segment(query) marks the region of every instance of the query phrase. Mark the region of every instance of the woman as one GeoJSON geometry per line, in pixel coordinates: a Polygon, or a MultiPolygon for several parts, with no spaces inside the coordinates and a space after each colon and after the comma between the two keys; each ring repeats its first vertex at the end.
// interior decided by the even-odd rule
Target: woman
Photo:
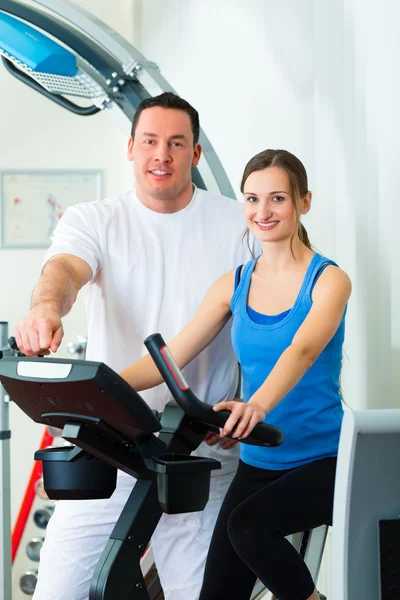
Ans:
{"type": "MultiPolygon", "coordinates": [[[[306,565],[285,536],[330,522],[332,517],[335,468],[342,413],[339,382],[344,334],[344,317],[351,286],[348,276],[332,262],[313,251],[299,217],[310,210],[311,198],[304,166],[294,155],[282,150],[267,150],[250,159],[243,174],[241,190],[244,195],[244,211],[249,231],[259,239],[263,250],[260,257],[224,275],[211,287],[194,318],[168,345],[179,367],[185,366],[210,343],[232,316],[232,340],[243,374],[244,402],[221,402],[214,407],[215,411],[227,409],[232,412],[221,433],[241,440],[246,437],[257,423],[265,420],[285,430],[285,440],[278,449],[243,445],[239,467],[221,508],[210,546],[200,600],[249,599],[257,576],[279,600],[318,600],[319,596],[306,565]]],[[[146,356],[123,372],[122,376],[138,390],[157,385],[161,379],[150,358],[146,356]]]]}

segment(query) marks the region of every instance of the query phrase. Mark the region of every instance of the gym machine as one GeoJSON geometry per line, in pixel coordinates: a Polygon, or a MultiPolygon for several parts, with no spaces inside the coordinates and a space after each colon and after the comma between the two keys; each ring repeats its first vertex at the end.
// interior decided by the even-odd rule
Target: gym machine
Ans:
{"type": "MultiPolygon", "coordinates": [[[[88,361],[40,358],[34,359],[4,357],[0,362],[0,380],[10,397],[33,421],[62,429],[62,437],[74,445],[37,451],[35,457],[43,462],[44,487],[50,499],[109,498],[115,489],[117,468],[137,478],[137,482],[118,520],[96,568],[91,585],[89,600],[110,600],[116,597],[122,600],[149,600],[140,565],[140,559],[163,512],[176,513],[202,510],[208,502],[210,471],[221,467],[219,462],[213,459],[189,456],[203,441],[207,431],[219,431],[230,414],[227,410],[217,413],[193,395],[159,333],[144,341],[163,376],[176,402],[168,405],[161,416],[152,411],[132,388],[106,365],[88,361]]],[[[277,428],[259,423],[245,443],[273,446],[282,443],[283,435],[277,428]]]]}
{"type": "MultiPolygon", "coordinates": [[[[109,497],[115,487],[116,467],[146,481],[138,482],[112,534],[94,575],[90,600],[110,597],[116,590],[106,585],[109,580],[118,581],[119,597],[121,597],[120,586],[130,589],[133,562],[136,580],[134,598],[153,598],[158,592],[158,581],[153,581],[153,588],[139,595],[145,588],[140,573],[140,559],[162,512],[179,512],[203,509],[208,497],[209,471],[219,466],[216,461],[187,456],[202,442],[207,430],[219,431],[229,413],[216,413],[208,406],[194,398],[159,335],[150,337],[146,343],[181,409],[174,404],[168,406],[161,417],[149,409],[132,389],[105,365],[77,360],[32,359],[22,358],[0,362],[0,379],[16,403],[34,420],[63,430],[63,437],[77,446],[52,448],[36,452],[36,458],[43,461],[46,491],[51,499],[109,497]],[[142,439],[143,433],[133,430],[133,440],[120,440],[124,451],[115,443],[121,434],[128,435],[115,421],[116,399],[110,396],[109,388],[134,407],[134,420],[148,418],[146,437],[142,439]],[[122,457],[129,457],[131,465],[121,464],[122,457]],[[191,482],[184,496],[185,480],[191,482]],[[166,455],[173,451],[173,461],[166,455]],[[153,435],[162,428],[158,438],[153,435]],[[102,461],[95,461],[94,457],[100,457],[102,461]],[[155,494],[158,485],[158,502],[155,494]]],[[[327,531],[326,525],[294,537],[292,541],[305,560],[315,581],[317,580],[327,531]]],[[[252,437],[267,433],[268,445],[276,445],[281,442],[283,436],[274,428],[258,426],[252,437]]],[[[252,597],[259,599],[265,597],[266,591],[258,584],[252,597]]],[[[124,429],[129,421],[123,418],[124,429]]]]}
{"type": "Polygon", "coordinates": [[[332,546],[332,562],[333,566],[332,589],[333,597],[343,600],[398,600],[400,596],[400,410],[393,409],[379,410],[347,411],[344,416],[339,447],[334,504],[332,546]]]}

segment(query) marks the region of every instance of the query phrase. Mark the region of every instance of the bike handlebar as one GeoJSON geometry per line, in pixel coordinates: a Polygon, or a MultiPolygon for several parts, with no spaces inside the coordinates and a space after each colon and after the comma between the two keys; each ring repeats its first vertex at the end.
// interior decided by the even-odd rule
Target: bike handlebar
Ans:
{"type": "MultiPolygon", "coordinates": [[[[215,412],[210,405],[206,404],[198,399],[191,390],[184,378],[172,355],[160,334],[156,333],[147,337],[144,343],[178,405],[190,416],[197,419],[207,425],[210,425],[212,429],[219,428],[223,428],[231,413],[230,411],[225,411],[215,412]]],[[[247,444],[263,446],[277,446],[281,444],[283,440],[283,433],[279,428],[263,423],[259,423],[254,428],[249,436],[240,441],[247,444]]]]}

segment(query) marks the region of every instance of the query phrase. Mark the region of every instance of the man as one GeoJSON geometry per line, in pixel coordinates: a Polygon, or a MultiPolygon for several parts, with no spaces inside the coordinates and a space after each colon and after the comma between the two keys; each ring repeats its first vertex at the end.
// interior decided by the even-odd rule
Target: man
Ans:
{"type": "MultiPolygon", "coordinates": [[[[68,209],[56,228],[52,245],[46,255],[41,278],[33,294],[30,315],[16,327],[16,339],[21,350],[29,356],[57,351],[63,335],[62,317],[70,311],[81,287],[85,295],[88,323],[87,360],[103,361],[119,372],[146,352],[142,342],[147,335],[159,331],[167,340],[173,337],[193,316],[210,285],[223,273],[249,259],[242,240],[243,222],[241,205],[229,199],[197,189],[191,183],[191,168],[198,164],[201,154],[198,114],[187,102],[170,92],[143,101],[136,112],[128,145],[128,159],[133,161],[136,180],[136,193],[130,191],[111,199],[74,206],[68,209]]],[[[86,600],[94,567],[134,484],[134,478],[120,474],[116,491],[110,500],[59,502],[48,527],[41,557],[35,600],[86,600]]],[[[220,443],[212,435],[208,445],[202,444],[197,453],[222,460],[222,470],[212,477],[210,499],[204,512],[163,516],[151,541],[166,600],[198,600],[206,555],[218,510],[237,465],[237,450],[231,441],[220,443]]],[[[237,384],[237,365],[230,342],[230,329],[228,325],[208,348],[185,369],[185,376],[198,397],[211,404],[234,397],[237,384]]],[[[151,407],[161,412],[169,398],[165,384],[141,394],[151,407]]]]}

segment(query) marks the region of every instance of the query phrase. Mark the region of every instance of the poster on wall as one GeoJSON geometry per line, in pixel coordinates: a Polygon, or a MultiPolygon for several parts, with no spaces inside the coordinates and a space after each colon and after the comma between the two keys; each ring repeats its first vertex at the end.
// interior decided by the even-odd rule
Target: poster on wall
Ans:
{"type": "Polygon", "coordinates": [[[2,248],[46,248],[50,245],[53,232],[59,220],[69,206],[83,202],[88,202],[101,199],[102,195],[102,171],[35,171],[0,171],[1,232],[1,239],[0,244],[2,248]]]}

